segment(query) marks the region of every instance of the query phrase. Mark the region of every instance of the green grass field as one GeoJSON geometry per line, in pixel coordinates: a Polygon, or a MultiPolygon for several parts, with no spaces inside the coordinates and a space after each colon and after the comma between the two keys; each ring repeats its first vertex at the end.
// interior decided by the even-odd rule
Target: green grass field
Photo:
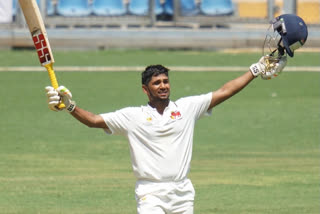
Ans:
{"type": "MultiPolygon", "coordinates": [[[[194,143],[194,153],[190,175],[196,190],[195,214],[270,214],[318,214],[320,210],[319,198],[320,160],[319,144],[320,112],[320,73],[284,71],[278,78],[268,81],[257,79],[236,96],[215,108],[211,117],[200,120],[196,127],[194,143]]],[[[58,213],[65,214],[129,214],[136,213],[134,194],[135,179],[131,169],[128,144],[125,138],[105,135],[101,130],[88,128],[78,122],[65,112],[52,112],[47,107],[44,87],[49,84],[48,76],[45,72],[0,72],[0,98],[0,214],[58,213]]],[[[140,82],[140,72],[58,72],[57,76],[60,83],[70,88],[78,105],[95,113],[102,113],[112,111],[122,107],[142,105],[148,100],[142,92],[140,82]]],[[[231,65],[248,66],[260,59],[258,54],[233,54],[213,52],[183,51],[135,51],[116,50],[112,51],[66,52],[55,52],[56,65],[113,65],[144,66],[149,64],[160,63],[170,66],[176,65],[191,66],[215,66],[231,65]]],[[[217,89],[227,81],[239,76],[242,72],[177,72],[171,71],[172,100],[184,96],[205,93],[217,89]]],[[[38,62],[34,51],[0,51],[0,66],[37,66],[38,62]]],[[[288,66],[319,66],[319,53],[298,53],[293,61],[290,57],[288,66]]]]}

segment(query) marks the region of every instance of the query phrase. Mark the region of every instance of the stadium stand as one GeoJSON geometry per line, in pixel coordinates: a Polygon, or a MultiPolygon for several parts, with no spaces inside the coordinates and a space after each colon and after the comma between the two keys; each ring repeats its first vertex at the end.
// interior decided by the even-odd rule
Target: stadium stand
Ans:
{"type": "MultiPolygon", "coordinates": [[[[128,8],[128,12],[130,15],[145,16],[150,15],[150,4],[149,0],[130,0],[129,3],[128,8]]],[[[164,13],[164,9],[162,4],[161,4],[160,0],[156,0],[152,3],[154,3],[154,11],[155,15],[159,15],[164,13]]]]}
{"type": "MultiPolygon", "coordinates": [[[[172,21],[174,14],[173,0],[166,0],[161,4],[162,8],[162,12],[161,14],[157,16],[157,20],[162,21],[172,21]]],[[[156,0],[158,1],[160,0],[156,0]]]]}
{"type": "Polygon", "coordinates": [[[202,14],[212,16],[233,15],[234,11],[233,5],[231,0],[202,0],[200,4],[200,10],[202,14]]]}
{"type": "Polygon", "coordinates": [[[180,14],[183,16],[193,16],[199,14],[200,11],[199,10],[198,4],[194,1],[196,0],[180,0],[180,14]]]}
{"type": "Polygon", "coordinates": [[[103,0],[94,0],[92,6],[92,10],[94,15],[101,16],[118,16],[125,15],[127,11],[126,10],[126,6],[123,1],[124,0],[107,0],[109,1],[103,0]]]}
{"type": "Polygon", "coordinates": [[[320,1],[318,0],[311,0],[307,1],[298,1],[297,4],[297,15],[298,15],[304,19],[306,23],[315,24],[319,24],[320,22],[320,1]]]}
{"type": "Polygon", "coordinates": [[[90,15],[91,11],[91,9],[87,0],[59,0],[57,6],[57,13],[62,16],[71,17],[87,16],[90,15]]]}
{"type": "Polygon", "coordinates": [[[164,7],[164,14],[170,15],[173,16],[174,14],[174,7],[173,0],[166,0],[163,7],[164,7]]]}
{"type": "MultiPolygon", "coordinates": [[[[153,12],[149,8],[152,0],[122,0],[127,10],[131,1],[131,11],[135,8],[133,3],[142,4],[143,12],[134,13],[126,11],[123,15],[109,15],[108,13],[100,14],[92,12],[93,4],[103,7],[97,2],[103,0],[36,0],[45,3],[46,8],[41,7],[45,23],[48,31],[57,36],[49,38],[57,48],[80,48],[101,49],[117,47],[134,47],[181,48],[213,48],[228,47],[232,48],[243,47],[261,47],[261,41],[264,37],[265,26],[269,21],[271,16],[277,16],[285,11],[287,0],[275,0],[271,3],[267,0],[232,0],[234,10],[232,15],[208,15],[201,11],[207,0],[157,0],[153,12]],[[164,18],[153,13],[170,15],[171,19],[164,18]],[[78,13],[78,8],[85,12],[78,13]]],[[[12,23],[0,25],[1,33],[0,48],[17,47],[27,47],[32,46],[29,34],[24,33],[26,26],[17,0],[13,0],[13,12],[14,18],[12,23]]],[[[296,14],[302,17],[310,27],[310,38],[306,46],[313,47],[319,47],[320,41],[319,37],[320,19],[320,0],[297,0],[296,9],[296,14]]],[[[103,3],[109,3],[117,0],[104,0],[103,3]]],[[[215,3],[222,0],[210,0],[215,3]]]]}
{"type": "MultiPolygon", "coordinates": [[[[53,2],[51,0],[47,0],[45,1],[46,3],[46,15],[55,15],[55,9],[53,5],[53,2]]],[[[13,18],[15,18],[17,14],[18,8],[18,0],[12,0],[13,5],[12,6],[13,18]]],[[[39,6],[40,6],[40,4],[41,0],[36,0],[39,6]]]]}
{"type": "Polygon", "coordinates": [[[55,15],[55,8],[52,1],[50,0],[46,0],[46,12],[48,16],[52,16],[55,15]]]}
{"type": "MultiPolygon", "coordinates": [[[[45,3],[44,7],[40,5],[44,16],[47,27],[52,28],[117,28],[158,27],[206,28],[215,27],[230,27],[233,23],[251,25],[265,23],[269,21],[270,15],[277,16],[285,12],[284,8],[286,5],[284,0],[274,0],[274,5],[272,2],[273,11],[268,7],[272,4],[267,0],[35,0],[39,3],[45,3]],[[154,11],[150,11],[152,3],[154,11]]],[[[309,24],[320,25],[320,0],[297,0],[296,9],[296,14],[300,16],[309,24]]],[[[18,0],[13,0],[13,23],[19,26],[23,26],[19,7],[18,0]]]]}
{"type": "Polygon", "coordinates": [[[155,14],[158,15],[165,13],[164,12],[164,8],[163,4],[161,4],[160,0],[155,0],[155,14]]]}
{"type": "Polygon", "coordinates": [[[268,15],[268,6],[266,2],[264,1],[238,1],[237,4],[238,13],[239,17],[244,18],[266,18],[268,15]],[[254,10],[252,9],[253,7],[254,9],[254,10]]]}
{"type": "Polygon", "coordinates": [[[17,8],[18,0],[12,0],[12,8],[13,12],[12,10],[13,18],[17,15],[17,8]]]}
{"type": "MultiPolygon", "coordinates": [[[[252,19],[252,20],[257,19],[264,19],[268,17],[268,1],[261,1],[255,0],[257,1],[250,0],[252,1],[244,0],[234,0],[237,5],[237,11],[239,18],[252,19]],[[256,8],[253,11],[252,8],[256,8]]],[[[311,24],[320,24],[320,0],[297,0],[297,4],[296,8],[297,8],[296,14],[304,19],[306,23],[311,24]]],[[[274,16],[278,16],[284,12],[283,1],[275,0],[275,7],[274,16]]]]}
{"type": "Polygon", "coordinates": [[[128,10],[129,14],[134,15],[140,16],[144,16],[148,15],[149,11],[149,0],[130,0],[128,7],[128,10]]]}

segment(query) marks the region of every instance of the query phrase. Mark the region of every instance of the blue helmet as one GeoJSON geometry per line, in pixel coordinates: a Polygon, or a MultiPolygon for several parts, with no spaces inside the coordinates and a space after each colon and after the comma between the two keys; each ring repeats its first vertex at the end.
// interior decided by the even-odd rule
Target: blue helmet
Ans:
{"type": "Polygon", "coordinates": [[[307,26],[303,20],[302,18],[293,14],[284,14],[277,17],[271,21],[274,31],[276,31],[280,34],[282,41],[284,47],[281,47],[286,50],[287,54],[291,57],[295,56],[294,55],[294,51],[304,45],[307,39],[308,35],[308,31],[307,26]]]}

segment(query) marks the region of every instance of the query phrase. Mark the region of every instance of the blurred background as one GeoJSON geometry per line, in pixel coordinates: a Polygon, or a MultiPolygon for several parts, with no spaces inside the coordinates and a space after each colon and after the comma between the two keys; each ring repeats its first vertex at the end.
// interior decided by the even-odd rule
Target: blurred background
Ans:
{"type": "MultiPolygon", "coordinates": [[[[46,24],[50,42],[53,49],[95,49],[122,48],[205,49],[219,49],[228,48],[232,49],[251,48],[261,48],[269,21],[274,17],[284,13],[293,13],[303,18],[309,27],[309,36],[305,48],[320,48],[320,0],[37,0],[46,24]]],[[[32,42],[17,0],[1,0],[0,5],[0,48],[25,48],[32,47],[32,42]]]]}

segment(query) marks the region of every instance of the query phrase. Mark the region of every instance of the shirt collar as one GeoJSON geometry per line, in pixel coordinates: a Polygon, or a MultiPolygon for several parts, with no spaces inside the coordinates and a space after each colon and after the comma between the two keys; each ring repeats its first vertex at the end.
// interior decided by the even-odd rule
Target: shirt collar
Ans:
{"type": "MultiPolygon", "coordinates": [[[[177,107],[177,106],[174,102],[170,100],[168,106],[165,108],[164,113],[169,110],[173,108],[177,107]]],[[[151,111],[156,111],[157,113],[157,109],[153,107],[148,103],[147,105],[147,109],[151,111]]]]}

